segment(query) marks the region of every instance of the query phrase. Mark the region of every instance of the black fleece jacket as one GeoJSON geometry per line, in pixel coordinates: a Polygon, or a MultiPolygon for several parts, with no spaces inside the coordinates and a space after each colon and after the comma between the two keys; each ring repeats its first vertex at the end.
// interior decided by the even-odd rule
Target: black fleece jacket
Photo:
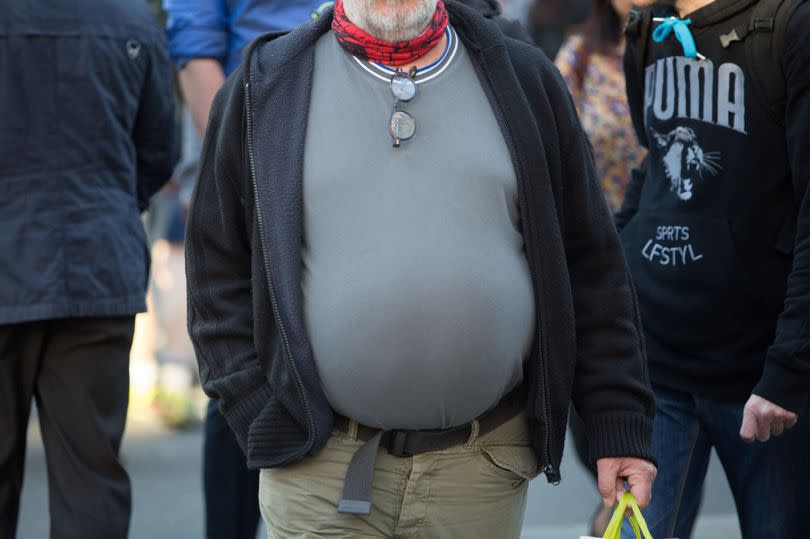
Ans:
{"type": "MultiPolygon", "coordinates": [[[[284,466],[317,453],[330,437],[334,416],[321,387],[304,324],[301,277],[303,155],[315,43],[331,26],[330,13],[283,36],[265,36],[250,45],[242,68],[233,74],[215,99],[203,149],[200,176],[191,212],[187,238],[187,264],[190,332],[196,349],[204,390],[218,402],[254,468],[284,466]]],[[[588,147],[564,82],[543,53],[529,45],[505,38],[492,21],[465,7],[449,1],[450,20],[467,49],[495,111],[511,153],[518,179],[522,229],[534,288],[537,317],[536,338],[525,368],[525,404],[535,447],[549,481],[557,482],[570,399],[586,422],[594,459],[609,456],[637,456],[651,460],[650,441],[654,403],[648,383],[636,304],[617,235],[596,178],[588,147]]]]}
{"type": "MultiPolygon", "coordinates": [[[[687,60],[673,35],[662,43],[649,42],[645,73],[639,73],[633,49],[629,46],[625,63],[630,108],[640,141],[651,150],[643,169],[635,172],[617,220],[632,276],[638,289],[650,361],[652,383],[721,401],[744,402],[753,393],[802,415],[810,397],[810,153],[810,1],[797,8],[786,29],[782,65],[787,89],[784,121],[773,119],[760,95],[743,41],[723,47],[720,36],[749,19],[752,0],[717,0],[689,16],[697,48],[707,59],[701,62],[687,60]]],[[[674,9],[661,6],[660,16],[674,15],[674,9]]]]}

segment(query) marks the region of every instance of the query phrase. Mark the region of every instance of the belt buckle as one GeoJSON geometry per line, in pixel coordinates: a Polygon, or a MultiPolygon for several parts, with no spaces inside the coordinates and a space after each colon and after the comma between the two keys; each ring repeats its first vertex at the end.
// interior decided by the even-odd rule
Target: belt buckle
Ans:
{"type": "Polygon", "coordinates": [[[412,456],[406,451],[406,447],[408,435],[408,432],[404,431],[389,431],[389,441],[387,449],[389,454],[398,458],[404,458],[412,456]]]}

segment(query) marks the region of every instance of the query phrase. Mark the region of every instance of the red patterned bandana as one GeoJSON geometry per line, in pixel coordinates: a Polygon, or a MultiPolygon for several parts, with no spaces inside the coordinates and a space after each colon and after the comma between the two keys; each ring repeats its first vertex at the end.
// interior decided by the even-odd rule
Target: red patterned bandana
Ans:
{"type": "Polygon", "coordinates": [[[372,36],[351,22],[345,14],[342,0],[337,0],[334,9],[332,29],[338,41],[347,52],[359,58],[392,66],[400,66],[408,64],[425,55],[440,42],[448,24],[448,16],[443,1],[438,0],[436,10],[426,29],[418,36],[411,41],[387,42],[372,36]]]}

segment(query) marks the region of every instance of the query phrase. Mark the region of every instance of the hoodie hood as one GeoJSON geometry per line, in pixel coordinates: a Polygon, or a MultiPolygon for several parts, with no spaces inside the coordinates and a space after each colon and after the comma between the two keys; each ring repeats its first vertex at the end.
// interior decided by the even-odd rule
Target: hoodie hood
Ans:
{"type": "Polygon", "coordinates": [[[485,17],[490,18],[494,18],[501,15],[501,6],[497,0],[458,0],[458,2],[476,10],[485,17]]]}

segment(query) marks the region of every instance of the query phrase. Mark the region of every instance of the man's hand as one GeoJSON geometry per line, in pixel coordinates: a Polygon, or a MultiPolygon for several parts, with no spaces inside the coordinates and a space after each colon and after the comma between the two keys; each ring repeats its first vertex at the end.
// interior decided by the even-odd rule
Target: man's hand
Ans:
{"type": "Polygon", "coordinates": [[[616,457],[614,458],[604,458],[597,460],[598,486],[605,505],[611,507],[621,499],[626,491],[625,480],[629,486],[631,493],[635,498],[640,508],[647,507],[651,499],[651,488],[657,473],[656,467],[649,461],[632,457],[616,457]]]}
{"type": "Polygon", "coordinates": [[[772,436],[780,436],[785,429],[789,429],[796,425],[798,418],[797,414],[789,411],[753,393],[745,405],[740,435],[745,442],[750,443],[756,440],[763,442],[767,441],[772,436]]]}

